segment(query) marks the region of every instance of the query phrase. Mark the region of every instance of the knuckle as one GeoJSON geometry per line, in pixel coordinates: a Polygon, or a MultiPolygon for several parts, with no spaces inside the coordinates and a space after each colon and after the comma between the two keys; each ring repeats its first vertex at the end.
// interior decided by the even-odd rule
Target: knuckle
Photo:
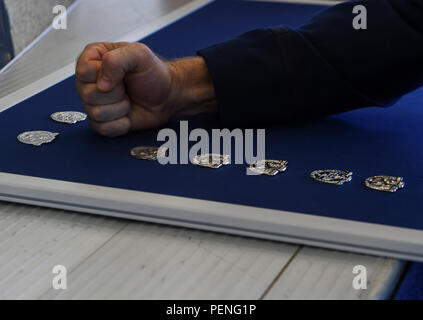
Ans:
{"type": "Polygon", "coordinates": [[[139,46],[143,52],[147,54],[151,54],[152,53],[152,49],[151,51],[150,47],[143,43],[139,43],[138,42],[139,46]]]}
{"type": "Polygon", "coordinates": [[[84,103],[85,101],[85,94],[86,88],[85,88],[86,86],[82,83],[78,81],[77,82],[77,91],[79,96],[84,103]]]}
{"type": "Polygon", "coordinates": [[[130,47],[137,50],[142,52],[146,52],[150,50],[148,46],[142,43],[138,42],[133,42],[135,43],[130,44],[130,47]]]}
{"type": "Polygon", "coordinates": [[[92,43],[90,43],[85,46],[83,52],[84,50],[84,52],[89,50],[97,46],[99,44],[96,42],[92,43]]]}
{"type": "Polygon", "coordinates": [[[129,112],[131,108],[131,102],[128,96],[126,94],[122,103],[123,108],[125,109],[126,113],[130,113],[129,112]]]}
{"type": "Polygon", "coordinates": [[[95,117],[93,110],[94,108],[95,110],[95,107],[91,105],[85,103],[83,104],[84,108],[84,109],[89,119],[94,121],[96,120],[95,117]]]}
{"type": "Polygon", "coordinates": [[[120,136],[127,134],[130,130],[130,123],[129,119],[123,118],[123,119],[112,121],[101,123],[95,123],[94,129],[99,135],[104,136],[110,138],[112,138],[120,136]]]}
{"type": "Polygon", "coordinates": [[[88,72],[87,68],[83,63],[79,63],[76,68],[75,73],[76,78],[79,80],[83,80],[86,75],[87,71],[88,72]]]}
{"type": "Polygon", "coordinates": [[[77,78],[76,80],[76,90],[78,95],[82,100],[82,91],[81,93],[83,82],[80,82],[77,78]]]}
{"type": "Polygon", "coordinates": [[[130,122],[128,117],[123,117],[125,118],[120,119],[119,124],[114,133],[116,135],[114,136],[119,136],[126,135],[130,130],[130,122]]]}
{"type": "Polygon", "coordinates": [[[102,123],[104,124],[99,124],[96,129],[97,133],[103,136],[108,137],[112,136],[112,131],[111,133],[110,126],[106,123],[102,123]]]}
{"type": "Polygon", "coordinates": [[[103,63],[108,66],[112,68],[118,66],[119,63],[118,58],[113,52],[107,52],[103,57],[103,63]]]}
{"type": "Polygon", "coordinates": [[[120,104],[116,105],[115,112],[115,119],[118,119],[123,117],[129,114],[130,109],[127,105],[127,104],[121,102],[120,104]]]}
{"type": "Polygon", "coordinates": [[[94,120],[94,121],[98,121],[98,122],[102,121],[103,117],[103,113],[101,107],[97,106],[92,106],[94,107],[91,107],[89,112],[90,114],[90,118],[94,120]]]}
{"type": "Polygon", "coordinates": [[[143,59],[144,59],[152,54],[151,49],[146,45],[142,43],[137,42],[130,45],[130,49],[138,58],[143,59]]]}
{"type": "Polygon", "coordinates": [[[78,57],[77,61],[79,62],[83,61],[88,52],[95,47],[95,44],[93,43],[89,44],[87,44],[82,51],[78,57]]]}
{"type": "Polygon", "coordinates": [[[88,85],[82,85],[80,91],[81,97],[83,101],[91,102],[93,98],[94,92],[92,88],[88,85]]]}

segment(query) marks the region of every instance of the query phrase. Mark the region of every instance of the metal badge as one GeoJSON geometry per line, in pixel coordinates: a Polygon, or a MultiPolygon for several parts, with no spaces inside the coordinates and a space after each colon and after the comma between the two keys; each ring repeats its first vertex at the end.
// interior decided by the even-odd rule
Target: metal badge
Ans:
{"type": "Polygon", "coordinates": [[[192,160],[193,164],[209,168],[217,169],[224,165],[226,165],[230,164],[230,156],[228,155],[214,154],[206,154],[202,155],[196,155],[192,160]]]}
{"type": "Polygon", "coordinates": [[[40,146],[45,143],[49,143],[53,141],[60,134],[58,133],[54,133],[46,131],[32,131],[30,132],[25,132],[19,135],[17,138],[21,143],[28,144],[36,146],[40,146]]]}
{"type": "Polygon", "coordinates": [[[253,174],[264,175],[274,176],[280,172],[284,172],[287,168],[288,161],[284,160],[258,160],[248,166],[248,170],[252,172],[253,174]]]}
{"type": "Polygon", "coordinates": [[[395,192],[399,189],[400,189],[404,188],[405,184],[404,180],[403,182],[403,177],[383,176],[372,176],[374,177],[370,177],[365,180],[365,185],[370,188],[373,189],[381,191],[391,192],[395,192]]]}
{"type": "Polygon", "coordinates": [[[70,124],[74,124],[78,122],[81,122],[87,119],[87,115],[85,113],[72,111],[67,111],[63,112],[57,112],[52,114],[51,117],[54,121],[64,123],[70,124]]]}
{"type": "Polygon", "coordinates": [[[338,170],[326,169],[328,170],[319,170],[313,171],[310,175],[312,178],[320,182],[338,185],[342,185],[347,182],[350,182],[352,179],[353,172],[338,170]]]}
{"type": "Polygon", "coordinates": [[[134,158],[142,160],[157,160],[157,159],[165,156],[168,149],[167,147],[142,146],[138,147],[136,147],[132,149],[130,153],[134,158]]]}

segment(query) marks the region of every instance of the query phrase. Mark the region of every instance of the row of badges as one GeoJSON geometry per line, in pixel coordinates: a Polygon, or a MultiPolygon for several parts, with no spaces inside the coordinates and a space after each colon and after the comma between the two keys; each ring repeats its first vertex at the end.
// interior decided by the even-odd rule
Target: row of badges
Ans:
{"type": "MultiPolygon", "coordinates": [[[[20,134],[17,138],[19,142],[36,146],[40,146],[43,144],[49,143],[55,140],[59,133],[55,133],[47,131],[27,131],[29,132],[24,132],[20,134]]],[[[87,120],[87,116],[85,113],[72,111],[65,111],[63,112],[56,112],[51,115],[51,119],[57,122],[69,124],[73,124],[87,120]]]]}
{"type": "MultiPolygon", "coordinates": [[[[394,192],[405,187],[403,177],[397,177],[381,175],[367,178],[364,185],[372,189],[389,192],[394,192]]],[[[315,180],[324,183],[338,185],[342,185],[352,180],[353,173],[349,171],[328,169],[324,170],[315,170],[309,175],[315,180]]],[[[282,172],[286,171],[288,163],[286,160],[259,160],[249,165],[248,169],[253,174],[274,176],[282,172]]],[[[194,157],[192,163],[199,166],[216,169],[231,164],[230,155],[212,154],[202,154],[194,157]]],[[[59,134],[46,131],[31,131],[22,133],[18,136],[18,140],[22,143],[40,146],[45,143],[51,143],[59,134]]],[[[131,155],[135,158],[145,160],[155,160],[166,155],[167,148],[150,146],[142,146],[131,149],[131,155]]],[[[63,123],[72,124],[86,120],[87,116],[85,113],[70,111],[65,112],[58,112],[51,115],[51,118],[55,121],[63,123]]]]}
{"type": "MultiPolygon", "coordinates": [[[[365,181],[365,185],[370,188],[376,190],[390,192],[394,192],[405,187],[403,177],[397,177],[380,175],[367,178],[365,181]]],[[[309,175],[315,180],[324,183],[338,185],[342,185],[352,180],[353,172],[340,170],[328,169],[324,170],[315,170],[309,175]]],[[[281,172],[286,171],[288,163],[286,160],[259,160],[249,165],[247,168],[255,174],[274,176],[281,172]]],[[[230,156],[218,154],[203,154],[194,157],[192,163],[199,166],[216,169],[230,164],[230,156]]],[[[146,160],[156,160],[166,154],[168,148],[158,147],[137,147],[131,150],[131,155],[137,159],[146,160]]]]}

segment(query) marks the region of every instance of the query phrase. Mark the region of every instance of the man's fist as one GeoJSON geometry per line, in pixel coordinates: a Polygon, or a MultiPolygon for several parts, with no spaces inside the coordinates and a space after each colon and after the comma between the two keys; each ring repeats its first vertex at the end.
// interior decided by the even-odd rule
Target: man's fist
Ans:
{"type": "Polygon", "coordinates": [[[109,137],[114,137],[126,134],[132,130],[149,129],[163,125],[173,116],[198,114],[209,111],[216,111],[214,88],[204,61],[201,57],[181,59],[171,62],[165,62],[155,55],[149,48],[141,43],[96,43],[88,45],[84,50],[78,60],[76,68],[77,90],[94,130],[100,134],[109,137]]]}
{"type": "Polygon", "coordinates": [[[125,134],[131,130],[142,129],[148,129],[159,126],[167,122],[174,113],[175,101],[172,101],[176,88],[170,65],[161,60],[145,45],[138,43],[96,43],[87,46],[79,58],[76,69],[77,89],[94,130],[103,136],[113,137],[125,134]]]}

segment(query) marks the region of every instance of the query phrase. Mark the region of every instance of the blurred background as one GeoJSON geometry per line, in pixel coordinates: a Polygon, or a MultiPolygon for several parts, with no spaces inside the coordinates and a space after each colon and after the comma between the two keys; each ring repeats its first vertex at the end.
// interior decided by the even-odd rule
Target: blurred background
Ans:
{"type": "MultiPolygon", "coordinates": [[[[64,75],[68,75],[71,66],[87,43],[102,41],[115,41],[126,38],[128,34],[148,31],[162,21],[170,18],[179,11],[183,12],[187,9],[206,3],[208,0],[0,0],[0,103],[6,103],[1,99],[21,90],[25,90],[39,80],[62,70],[68,70],[64,75]],[[67,7],[67,30],[56,30],[51,27],[53,20],[57,15],[53,13],[53,9],[57,4],[67,7]]],[[[31,94],[32,90],[26,93],[31,94]]]]}
{"type": "Polygon", "coordinates": [[[72,4],[75,0],[0,0],[0,1],[4,1],[9,16],[11,37],[15,54],[19,53],[48,27],[52,21],[52,8],[57,5],[63,5],[67,7],[72,4]]]}

